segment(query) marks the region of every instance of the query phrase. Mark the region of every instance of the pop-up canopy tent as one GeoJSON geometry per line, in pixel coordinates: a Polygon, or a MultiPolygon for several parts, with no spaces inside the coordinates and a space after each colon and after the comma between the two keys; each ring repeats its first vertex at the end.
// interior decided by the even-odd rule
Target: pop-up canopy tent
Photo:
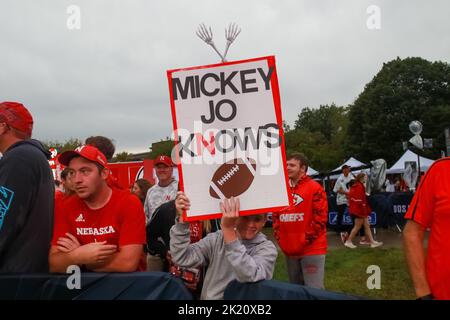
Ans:
{"type": "MultiPolygon", "coordinates": [[[[346,165],[350,166],[351,168],[355,168],[359,167],[366,166],[366,164],[358,160],[353,157],[351,157],[340,166],[334,169],[333,171],[341,171],[343,166],[346,165]]],[[[332,180],[336,180],[339,177],[340,173],[339,174],[335,174],[330,176],[329,178],[332,180]]],[[[354,175],[357,175],[362,170],[355,170],[357,171],[352,171],[353,176],[354,175]]]]}
{"type": "Polygon", "coordinates": [[[334,169],[333,171],[341,170],[344,165],[347,165],[354,168],[355,167],[365,166],[366,164],[358,160],[353,157],[351,157],[340,166],[334,169]]]}
{"type": "MultiPolygon", "coordinates": [[[[391,168],[386,171],[387,174],[394,174],[403,173],[405,169],[405,162],[416,162],[416,166],[417,164],[418,159],[418,155],[415,153],[409,150],[407,150],[400,158],[391,168]]],[[[420,168],[421,172],[423,172],[427,171],[434,161],[430,159],[420,156],[420,168]]]]}
{"type": "Polygon", "coordinates": [[[316,175],[320,173],[314,169],[310,167],[308,167],[307,174],[307,175],[311,176],[315,176],[316,175]]]}

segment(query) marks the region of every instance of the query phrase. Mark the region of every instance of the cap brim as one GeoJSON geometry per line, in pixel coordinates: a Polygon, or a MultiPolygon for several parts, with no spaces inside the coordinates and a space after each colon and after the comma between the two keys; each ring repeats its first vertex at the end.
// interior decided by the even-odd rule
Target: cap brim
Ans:
{"type": "Polygon", "coordinates": [[[169,167],[171,167],[171,165],[166,163],[167,162],[160,161],[159,162],[155,162],[154,165],[155,166],[159,164],[163,164],[169,167]]]}
{"type": "Polygon", "coordinates": [[[68,166],[71,160],[76,156],[81,156],[80,154],[74,151],[66,151],[60,155],[58,159],[58,160],[62,165],[67,166],[68,166]]]}

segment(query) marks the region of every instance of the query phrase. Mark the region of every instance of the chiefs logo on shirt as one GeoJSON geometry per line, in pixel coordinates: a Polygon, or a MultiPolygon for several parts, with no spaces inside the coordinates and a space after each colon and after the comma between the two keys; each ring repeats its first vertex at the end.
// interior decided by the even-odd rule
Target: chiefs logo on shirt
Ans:
{"type": "Polygon", "coordinates": [[[293,193],[294,206],[296,206],[303,202],[304,200],[300,195],[293,193]]]}

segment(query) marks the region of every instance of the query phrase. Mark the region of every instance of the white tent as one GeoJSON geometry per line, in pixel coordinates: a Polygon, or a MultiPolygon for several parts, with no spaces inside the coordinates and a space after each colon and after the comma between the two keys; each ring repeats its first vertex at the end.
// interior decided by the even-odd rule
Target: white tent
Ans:
{"type": "Polygon", "coordinates": [[[350,157],[349,159],[340,166],[334,169],[333,171],[341,170],[344,165],[347,165],[354,168],[355,167],[365,166],[366,164],[358,160],[353,157],[350,157]]]}
{"type": "MultiPolygon", "coordinates": [[[[409,150],[407,150],[400,158],[391,168],[386,171],[387,174],[394,174],[403,173],[405,168],[405,162],[411,161],[412,162],[416,162],[416,166],[417,164],[418,159],[418,155],[415,153],[409,150]]],[[[434,161],[430,159],[420,156],[420,168],[421,172],[423,172],[427,171],[434,161]]]]}
{"type": "Polygon", "coordinates": [[[308,167],[307,174],[307,175],[312,176],[318,174],[319,172],[314,169],[310,167],[308,167]]]}
{"type": "MultiPolygon", "coordinates": [[[[342,170],[343,165],[347,165],[353,168],[363,166],[367,165],[366,164],[358,160],[353,157],[351,157],[341,165],[333,170],[334,171],[342,170]]],[[[330,176],[331,181],[332,180],[336,180],[339,177],[341,173],[330,176]]],[[[362,170],[358,170],[356,171],[352,171],[352,174],[356,176],[362,170]]]]}

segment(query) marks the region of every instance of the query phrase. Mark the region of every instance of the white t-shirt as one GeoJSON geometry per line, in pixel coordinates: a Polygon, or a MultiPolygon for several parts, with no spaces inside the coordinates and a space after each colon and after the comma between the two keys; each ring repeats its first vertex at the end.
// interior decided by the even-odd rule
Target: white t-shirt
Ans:
{"type": "Polygon", "coordinates": [[[386,192],[395,192],[395,184],[392,184],[387,178],[385,184],[386,192]]]}
{"type": "Polygon", "coordinates": [[[336,201],[337,205],[344,205],[344,204],[348,205],[348,200],[346,194],[342,194],[337,192],[342,188],[344,192],[349,192],[349,188],[348,183],[355,178],[353,176],[350,172],[346,178],[342,173],[338,178],[334,187],[333,192],[337,193],[336,201]]]}
{"type": "Polygon", "coordinates": [[[162,187],[157,184],[150,188],[147,193],[144,205],[144,207],[146,218],[146,223],[148,224],[152,218],[154,211],[160,206],[165,203],[175,199],[177,194],[178,188],[178,181],[174,180],[167,186],[162,187]]]}

